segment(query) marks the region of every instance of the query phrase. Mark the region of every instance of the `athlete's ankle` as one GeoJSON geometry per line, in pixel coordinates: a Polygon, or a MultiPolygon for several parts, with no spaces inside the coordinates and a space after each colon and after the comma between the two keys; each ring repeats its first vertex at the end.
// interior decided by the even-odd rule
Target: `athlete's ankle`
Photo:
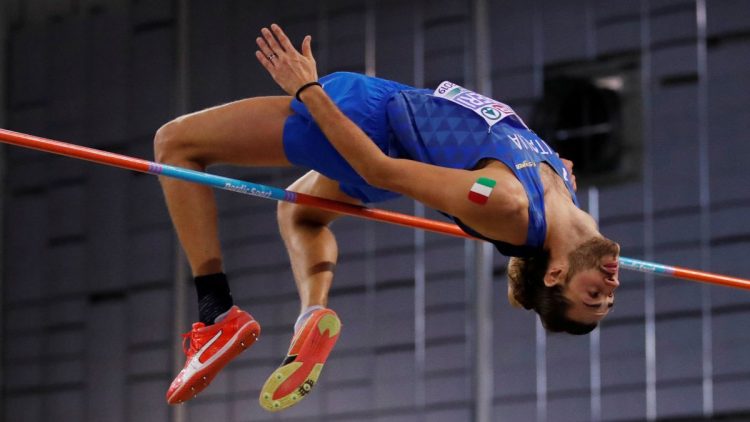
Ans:
{"type": "Polygon", "coordinates": [[[212,274],[199,276],[194,278],[198,298],[199,312],[199,321],[208,326],[213,324],[228,312],[233,305],[233,300],[226,275],[223,273],[212,274]]]}

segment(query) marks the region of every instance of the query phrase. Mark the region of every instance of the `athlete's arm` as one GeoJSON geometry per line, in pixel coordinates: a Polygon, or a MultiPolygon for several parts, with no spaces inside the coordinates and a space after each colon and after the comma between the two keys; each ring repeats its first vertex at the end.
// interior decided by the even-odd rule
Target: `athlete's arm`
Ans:
{"type": "MultiPolygon", "coordinates": [[[[492,232],[483,233],[497,239],[522,244],[526,235],[526,224],[517,224],[520,217],[524,222],[527,217],[527,204],[525,192],[518,182],[506,169],[491,167],[471,171],[436,166],[411,160],[392,158],[383,153],[364,132],[342,113],[320,86],[311,86],[303,91],[300,96],[313,118],[334,147],[360,175],[371,185],[408,196],[436,209],[458,217],[466,222],[492,218],[496,220],[492,232]],[[486,204],[480,205],[468,199],[470,189],[481,176],[497,182],[486,204]]],[[[264,28],[262,37],[257,39],[260,50],[255,55],[278,84],[289,94],[294,95],[300,87],[308,82],[317,80],[317,73],[310,46],[310,36],[304,38],[301,54],[293,47],[279,26],[273,25],[272,32],[264,28]]]]}

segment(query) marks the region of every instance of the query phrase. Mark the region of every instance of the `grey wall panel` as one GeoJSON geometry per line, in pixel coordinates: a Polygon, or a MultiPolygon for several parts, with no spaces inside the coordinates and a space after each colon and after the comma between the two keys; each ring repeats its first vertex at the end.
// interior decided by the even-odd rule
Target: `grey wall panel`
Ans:
{"type": "MultiPolygon", "coordinates": [[[[9,307],[5,309],[4,321],[6,325],[5,332],[13,332],[17,331],[19,333],[28,332],[32,335],[40,335],[37,329],[44,324],[46,307],[39,303],[34,304],[26,303],[25,304],[9,307]]],[[[34,354],[34,350],[30,350],[30,353],[34,354]]]]}
{"type": "Polygon", "coordinates": [[[127,137],[128,131],[127,116],[128,94],[128,64],[130,57],[128,48],[131,34],[129,19],[121,14],[108,13],[91,16],[87,22],[87,35],[86,76],[85,87],[87,94],[86,124],[89,132],[87,137],[90,145],[99,146],[120,142],[127,137]]]}
{"type": "Polygon", "coordinates": [[[654,235],[656,243],[666,249],[673,247],[683,248],[687,245],[695,244],[699,238],[700,216],[693,214],[684,215],[675,210],[670,215],[655,220],[654,225],[654,235]]]}
{"type": "Polygon", "coordinates": [[[128,173],[114,169],[92,166],[88,170],[87,177],[84,219],[86,223],[87,252],[88,264],[86,268],[88,288],[94,292],[122,289],[127,284],[126,279],[125,259],[127,244],[126,221],[128,217],[126,211],[127,197],[118,193],[118,188],[126,185],[130,177],[128,173]]]}
{"type": "Polygon", "coordinates": [[[47,282],[47,287],[44,296],[50,299],[56,295],[69,294],[79,294],[84,292],[86,288],[85,265],[86,249],[84,243],[76,241],[53,246],[49,250],[49,261],[47,267],[47,272],[44,277],[47,282]]]}
{"type": "Polygon", "coordinates": [[[655,297],[656,305],[661,313],[696,311],[700,309],[701,303],[701,291],[700,287],[692,283],[681,280],[672,280],[664,278],[657,280],[655,288],[655,297]]]}
{"type": "Polygon", "coordinates": [[[85,200],[85,186],[79,183],[62,186],[50,190],[48,194],[49,220],[51,222],[49,235],[50,239],[80,236],[85,232],[84,210],[85,200]]]}
{"type": "Polygon", "coordinates": [[[550,398],[547,405],[548,419],[557,422],[570,422],[591,420],[589,396],[582,396],[580,397],[574,397],[550,398]]]}
{"type": "MultiPolygon", "coordinates": [[[[532,312],[513,308],[506,302],[505,285],[498,289],[500,304],[495,309],[496,332],[493,338],[496,358],[494,366],[495,392],[496,400],[508,400],[515,401],[522,397],[535,397],[536,385],[536,369],[535,354],[530,352],[535,346],[535,338],[531,334],[535,330],[536,317],[532,312]]],[[[513,409],[506,409],[512,413],[513,409]]]]}
{"type": "Polygon", "coordinates": [[[172,339],[169,332],[161,327],[169,327],[172,319],[171,308],[171,292],[166,288],[134,290],[128,294],[128,321],[130,328],[128,335],[129,344],[133,345],[144,344],[158,344],[162,342],[167,342],[171,343],[172,339]]]}
{"type": "MultiPolygon", "coordinates": [[[[697,53],[694,45],[686,42],[681,42],[653,51],[652,56],[652,75],[655,84],[666,85],[671,81],[664,79],[673,76],[684,76],[697,72],[697,53]]],[[[689,103],[685,104],[678,102],[671,104],[671,107],[654,107],[654,112],[668,112],[675,108],[679,109],[683,107],[693,110],[693,113],[689,115],[693,118],[696,109],[695,99],[697,96],[697,88],[693,81],[687,80],[682,90],[686,90],[693,94],[693,100],[689,103]]],[[[671,82],[679,88],[679,83],[671,82]]],[[[658,127],[664,122],[659,122],[658,127]]]]}
{"type": "Polygon", "coordinates": [[[600,192],[600,213],[601,223],[603,226],[608,223],[607,218],[611,217],[638,214],[642,213],[643,204],[641,200],[643,193],[642,183],[632,182],[604,188],[600,192]]]}
{"type": "Polygon", "coordinates": [[[640,324],[627,324],[615,325],[609,324],[601,329],[601,353],[602,361],[601,366],[602,388],[603,394],[610,388],[626,386],[641,386],[645,381],[644,355],[645,351],[643,328],[640,324]]]}
{"type": "Polygon", "coordinates": [[[660,418],[686,418],[702,413],[702,390],[699,382],[696,382],[691,385],[682,385],[663,387],[658,389],[657,394],[658,399],[657,406],[657,413],[660,418]]]}
{"type": "MultiPolygon", "coordinates": [[[[521,68],[530,69],[533,61],[533,30],[533,9],[524,4],[513,2],[490,2],[489,6],[490,20],[490,28],[492,60],[492,66],[493,71],[500,74],[521,68]]],[[[493,85],[493,94],[502,100],[507,97],[493,85]]]]}
{"type": "Polygon", "coordinates": [[[554,334],[547,337],[547,351],[546,355],[548,380],[547,387],[550,395],[554,396],[556,392],[589,396],[590,373],[589,352],[589,337],[577,336],[569,336],[562,334],[554,334]]]}
{"type": "Polygon", "coordinates": [[[5,400],[3,409],[5,420],[21,422],[37,422],[43,420],[42,414],[43,408],[43,398],[39,395],[28,394],[30,395],[18,395],[5,400]]]}
{"type": "Polygon", "coordinates": [[[693,40],[696,36],[697,31],[695,23],[695,5],[688,2],[684,2],[678,7],[673,8],[669,13],[654,13],[651,22],[651,39],[653,44],[663,44],[673,42],[684,42],[688,43],[693,40]]]}
{"type": "Polygon", "coordinates": [[[171,20],[175,14],[175,7],[174,3],[168,0],[159,0],[151,1],[137,0],[133,2],[131,7],[132,19],[135,24],[146,24],[156,22],[171,20]]]}
{"type": "MultiPolygon", "coordinates": [[[[190,8],[190,64],[190,77],[196,82],[191,84],[190,95],[190,108],[196,110],[222,103],[232,96],[233,75],[231,54],[233,49],[233,39],[232,26],[224,24],[230,20],[232,10],[230,1],[207,2],[193,1],[190,8]]],[[[252,37],[244,40],[245,48],[256,50],[252,37]]]]}
{"type": "Polygon", "coordinates": [[[723,314],[718,314],[713,317],[714,355],[714,366],[717,377],[726,377],[731,374],[741,373],[746,375],[750,370],[750,364],[741,356],[746,356],[750,347],[747,330],[741,328],[746,327],[750,318],[750,311],[744,309],[743,311],[723,314]]]}
{"type": "Polygon", "coordinates": [[[84,116],[86,96],[85,83],[87,75],[85,70],[86,56],[85,44],[86,40],[86,28],[84,19],[69,17],[49,25],[47,34],[50,38],[49,42],[50,48],[47,65],[49,66],[48,81],[48,89],[51,120],[55,126],[65,127],[75,124],[82,125],[84,116]]]}
{"type": "Polygon", "coordinates": [[[122,300],[113,300],[93,304],[87,309],[92,317],[86,324],[86,349],[84,355],[86,363],[86,392],[88,399],[86,405],[87,420],[110,420],[114,422],[125,421],[125,387],[127,362],[126,343],[126,334],[127,322],[125,316],[125,307],[122,300]]]}
{"type": "Polygon", "coordinates": [[[457,409],[435,410],[428,411],[426,416],[430,421],[441,422],[447,422],[461,420],[469,420],[471,417],[471,411],[467,408],[465,409],[457,409]]]}
{"type": "Polygon", "coordinates": [[[615,223],[602,223],[602,233],[612,239],[616,239],[617,243],[621,246],[623,256],[629,250],[636,249],[638,250],[643,247],[643,241],[642,237],[643,223],[639,221],[632,221],[632,219],[624,219],[615,223]]]}
{"type": "Polygon", "coordinates": [[[743,412],[746,410],[747,406],[746,398],[736,394],[737,391],[748,391],[750,388],[750,382],[746,379],[734,379],[728,378],[723,380],[719,380],[715,386],[715,407],[717,412],[743,412]]]}
{"type": "MultiPolygon", "coordinates": [[[[373,359],[371,355],[355,354],[351,355],[334,352],[335,356],[335,360],[331,362],[330,367],[326,366],[326,372],[325,379],[329,382],[337,384],[350,383],[370,384],[372,372],[371,364],[373,359]]],[[[339,341],[344,341],[348,336],[349,328],[344,319],[345,325],[345,331],[339,341]]]]}
{"type": "Polygon", "coordinates": [[[602,414],[602,421],[645,420],[646,414],[645,404],[646,398],[644,388],[633,388],[633,391],[602,391],[602,409],[607,409],[602,414]]]}
{"type": "Polygon", "coordinates": [[[130,381],[128,384],[126,395],[128,401],[126,412],[129,420],[149,422],[161,422],[167,420],[169,413],[169,407],[164,405],[165,400],[164,397],[167,382],[160,380],[141,379],[130,381]]]}
{"type": "Polygon", "coordinates": [[[12,333],[14,337],[14,341],[8,343],[5,349],[5,353],[4,357],[11,362],[20,362],[24,360],[35,360],[41,358],[46,349],[46,338],[42,332],[24,332],[14,327],[6,329],[6,332],[12,333]]]}
{"type": "Polygon", "coordinates": [[[84,394],[80,391],[68,391],[62,390],[60,391],[55,391],[46,395],[44,404],[47,411],[47,418],[58,418],[61,420],[79,421],[84,419],[85,411],[85,399],[84,394]]]}
{"type": "Polygon", "coordinates": [[[718,207],[711,213],[712,233],[713,238],[726,238],[738,235],[742,235],[750,233],[750,219],[744,218],[750,214],[750,206],[734,206],[732,207],[718,207]]]}
{"type": "Polygon", "coordinates": [[[45,195],[31,195],[15,198],[13,207],[9,209],[6,215],[6,223],[11,227],[17,227],[22,229],[10,231],[7,235],[8,242],[14,247],[5,249],[5,261],[6,275],[4,284],[7,292],[4,296],[8,302],[40,298],[45,288],[46,269],[38,262],[44,262],[48,259],[47,242],[47,214],[46,209],[47,199],[45,195]]]}
{"type": "Polygon", "coordinates": [[[172,250],[174,235],[171,228],[165,228],[148,232],[136,232],[129,235],[127,258],[127,281],[131,286],[160,280],[168,280],[172,269],[172,250]]]}
{"type": "Polygon", "coordinates": [[[130,135],[151,139],[155,130],[164,123],[174,117],[173,104],[172,98],[174,94],[174,48],[173,31],[171,27],[163,25],[134,33],[132,40],[132,54],[128,122],[130,135]]]}
{"type": "MultiPolygon", "coordinates": [[[[637,7],[639,3],[631,2],[618,2],[608,1],[605,6],[598,6],[595,13],[597,13],[596,28],[596,50],[597,54],[604,55],[615,54],[639,50],[640,40],[641,23],[638,19],[637,12],[627,11],[623,11],[621,15],[602,16],[604,11],[615,9],[611,7],[615,4],[625,5],[629,8],[637,7]]],[[[603,3],[599,2],[597,4],[601,5],[603,3]]]]}
{"type": "Polygon", "coordinates": [[[9,53],[13,60],[13,65],[9,70],[9,78],[16,82],[8,86],[9,103],[14,106],[46,103],[48,99],[47,82],[49,68],[44,65],[49,59],[47,46],[48,38],[44,27],[26,27],[15,31],[14,36],[9,38],[9,53]]]}
{"type": "Polygon", "coordinates": [[[407,84],[414,84],[414,66],[415,62],[414,51],[414,31],[416,24],[414,17],[415,2],[408,2],[390,0],[375,2],[376,14],[375,18],[376,42],[375,60],[377,76],[407,84]]]}
{"type": "Polygon", "coordinates": [[[513,400],[511,401],[506,401],[496,404],[494,408],[494,414],[497,421],[512,421],[536,418],[536,400],[513,400]]]}
{"type": "Polygon", "coordinates": [[[428,408],[434,406],[446,407],[449,405],[453,407],[461,406],[464,403],[468,403],[471,398],[471,387],[470,382],[467,376],[461,372],[451,374],[429,376],[426,381],[426,401],[428,408]]]}
{"type": "Polygon", "coordinates": [[[700,385],[702,373],[702,351],[701,322],[698,315],[690,317],[685,317],[677,319],[657,320],[656,325],[657,334],[656,343],[657,365],[656,369],[657,383],[663,383],[667,384],[671,381],[700,385]]]}
{"type": "MultiPolygon", "coordinates": [[[[231,56],[231,62],[234,69],[234,77],[233,96],[242,97],[257,95],[281,94],[280,90],[275,85],[255,57],[255,39],[258,35],[261,28],[277,20],[281,23],[285,23],[275,11],[277,7],[283,11],[283,3],[269,1],[255,2],[233,1],[232,6],[232,19],[227,25],[232,27],[234,41],[231,56]]],[[[286,9],[291,10],[313,6],[314,2],[298,2],[296,6],[286,9]]],[[[313,32],[314,44],[316,49],[320,41],[313,32]]],[[[299,34],[288,34],[299,43],[299,34]]],[[[285,24],[285,30],[290,29],[285,24]]]]}
{"type": "Polygon", "coordinates": [[[543,56],[547,64],[564,61],[571,61],[585,58],[587,54],[586,50],[589,27],[585,11],[588,3],[586,0],[578,0],[562,3],[550,0],[542,2],[541,7],[543,43],[543,56]]]}
{"type": "Polygon", "coordinates": [[[135,229],[142,229],[148,227],[152,227],[165,226],[170,224],[166,206],[159,182],[157,178],[138,175],[131,178],[127,186],[128,190],[132,196],[136,200],[129,203],[128,227],[135,229]]]}
{"type": "Polygon", "coordinates": [[[465,335],[466,327],[467,323],[466,318],[466,313],[462,307],[455,310],[449,310],[438,312],[429,312],[427,315],[426,337],[428,342],[433,339],[447,338],[462,339],[465,335]]]}
{"type": "Polygon", "coordinates": [[[708,60],[709,74],[709,126],[712,141],[710,145],[711,169],[711,182],[712,202],[748,197],[749,190],[741,188],[748,186],[748,173],[739,160],[732,159],[743,148],[742,137],[737,135],[746,132],[748,123],[747,119],[741,119],[742,111],[747,109],[750,96],[750,82],[746,76],[750,68],[750,43],[744,42],[721,44],[709,50],[708,60]]]}
{"type": "Polygon", "coordinates": [[[748,6],[745,0],[729,0],[718,2],[707,2],[706,7],[709,18],[707,22],[708,35],[714,35],[730,33],[745,30],[750,27],[750,23],[744,17],[744,11],[747,11],[748,6]]]}

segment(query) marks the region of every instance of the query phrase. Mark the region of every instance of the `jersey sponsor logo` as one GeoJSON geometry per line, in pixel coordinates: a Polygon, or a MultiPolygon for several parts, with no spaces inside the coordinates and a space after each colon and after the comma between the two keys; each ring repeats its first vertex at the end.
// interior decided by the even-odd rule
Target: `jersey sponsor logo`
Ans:
{"type": "Polygon", "coordinates": [[[462,87],[449,81],[443,81],[435,90],[433,95],[446,99],[473,111],[485,120],[490,127],[495,124],[510,116],[514,116],[526,127],[525,123],[521,119],[510,106],[462,87]]]}
{"type": "Polygon", "coordinates": [[[531,167],[536,167],[536,163],[535,163],[531,161],[528,160],[524,161],[515,165],[515,168],[518,170],[531,167]]]}

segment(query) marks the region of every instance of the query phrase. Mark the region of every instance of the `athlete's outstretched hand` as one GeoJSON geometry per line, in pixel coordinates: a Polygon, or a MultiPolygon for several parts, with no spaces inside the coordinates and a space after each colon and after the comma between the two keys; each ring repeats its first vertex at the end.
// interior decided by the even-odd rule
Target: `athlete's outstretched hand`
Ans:
{"type": "Polygon", "coordinates": [[[302,41],[301,53],[292,45],[289,39],[278,24],[272,24],[270,29],[262,27],[261,34],[256,40],[260,51],[256,51],[257,58],[280,87],[290,95],[294,95],[300,87],[307,83],[318,80],[316,65],[311,48],[311,36],[307,35],[302,41]]]}

